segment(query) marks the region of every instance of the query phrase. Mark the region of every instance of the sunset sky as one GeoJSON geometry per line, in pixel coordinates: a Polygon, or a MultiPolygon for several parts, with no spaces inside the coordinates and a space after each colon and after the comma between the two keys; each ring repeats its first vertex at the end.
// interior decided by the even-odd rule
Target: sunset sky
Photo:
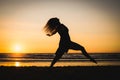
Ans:
{"type": "MultiPolygon", "coordinates": [[[[15,52],[22,53],[26,53],[32,52],[32,53],[36,52],[39,53],[54,53],[58,47],[59,40],[59,36],[60,35],[56,34],[50,37],[46,36],[45,32],[43,30],[44,25],[45,25],[48,20],[49,19],[53,17],[58,17],[62,23],[68,27],[69,29],[69,33],[71,37],[71,40],[78,43],[82,45],[86,48],[87,52],[120,52],[120,9],[119,11],[120,6],[118,0],[103,0],[105,1],[99,0],[0,0],[0,53],[17,53],[15,52]]],[[[72,50],[71,50],[68,52],[77,52],[72,50]]]]}

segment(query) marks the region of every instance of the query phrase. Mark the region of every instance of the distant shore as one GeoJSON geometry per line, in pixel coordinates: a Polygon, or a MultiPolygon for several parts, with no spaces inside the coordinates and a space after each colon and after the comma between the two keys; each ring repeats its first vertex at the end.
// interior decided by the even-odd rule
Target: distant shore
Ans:
{"type": "Polygon", "coordinates": [[[37,67],[33,66],[29,67],[7,67],[1,66],[0,69],[0,79],[3,80],[113,80],[120,79],[120,66],[83,66],[79,67],[81,66],[69,67],[71,66],[65,67],[55,67],[51,68],[47,67],[37,67]]]}

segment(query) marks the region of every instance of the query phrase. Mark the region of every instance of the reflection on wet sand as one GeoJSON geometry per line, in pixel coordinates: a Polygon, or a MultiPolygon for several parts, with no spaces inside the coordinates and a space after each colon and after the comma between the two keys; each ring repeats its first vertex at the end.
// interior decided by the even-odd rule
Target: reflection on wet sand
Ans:
{"type": "Polygon", "coordinates": [[[15,62],[15,66],[17,67],[20,67],[20,62],[15,62]]]}

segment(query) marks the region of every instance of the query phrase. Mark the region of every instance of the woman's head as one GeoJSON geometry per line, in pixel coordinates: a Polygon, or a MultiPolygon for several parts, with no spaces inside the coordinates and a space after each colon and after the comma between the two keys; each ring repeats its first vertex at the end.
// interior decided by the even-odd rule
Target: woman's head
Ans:
{"type": "Polygon", "coordinates": [[[59,19],[55,17],[56,18],[53,18],[49,19],[47,23],[44,28],[45,30],[45,32],[54,33],[52,32],[56,31],[57,26],[61,23],[60,22],[59,19]]]}

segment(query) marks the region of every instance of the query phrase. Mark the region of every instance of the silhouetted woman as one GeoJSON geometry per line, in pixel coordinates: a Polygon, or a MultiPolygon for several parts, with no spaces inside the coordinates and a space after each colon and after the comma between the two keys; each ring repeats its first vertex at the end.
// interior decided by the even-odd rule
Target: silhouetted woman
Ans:
{"type": "Polygon", "coordinates": [[[65,52],[67,53],[69,49],[80,50],[81,50],[84,55],[88,58],[91,60],[89,61],[94,61],[92,62],[97,63],[95,60],[88,55],[84,47],[76,43],[71,41],[70,37],[68,32],[69,32],[68,28],[63,24],[61,24],[58,18],[53,18],[49,19],[47,23],[44,28],[44,29],[47,34],[47,36],[51,36],[58,32],[59,36],[60,34],[60,39],[59,46],[55,54],[55,57],[50,66],[50,67],[54,67],[53,66],[62,56],[65,52]]]}

